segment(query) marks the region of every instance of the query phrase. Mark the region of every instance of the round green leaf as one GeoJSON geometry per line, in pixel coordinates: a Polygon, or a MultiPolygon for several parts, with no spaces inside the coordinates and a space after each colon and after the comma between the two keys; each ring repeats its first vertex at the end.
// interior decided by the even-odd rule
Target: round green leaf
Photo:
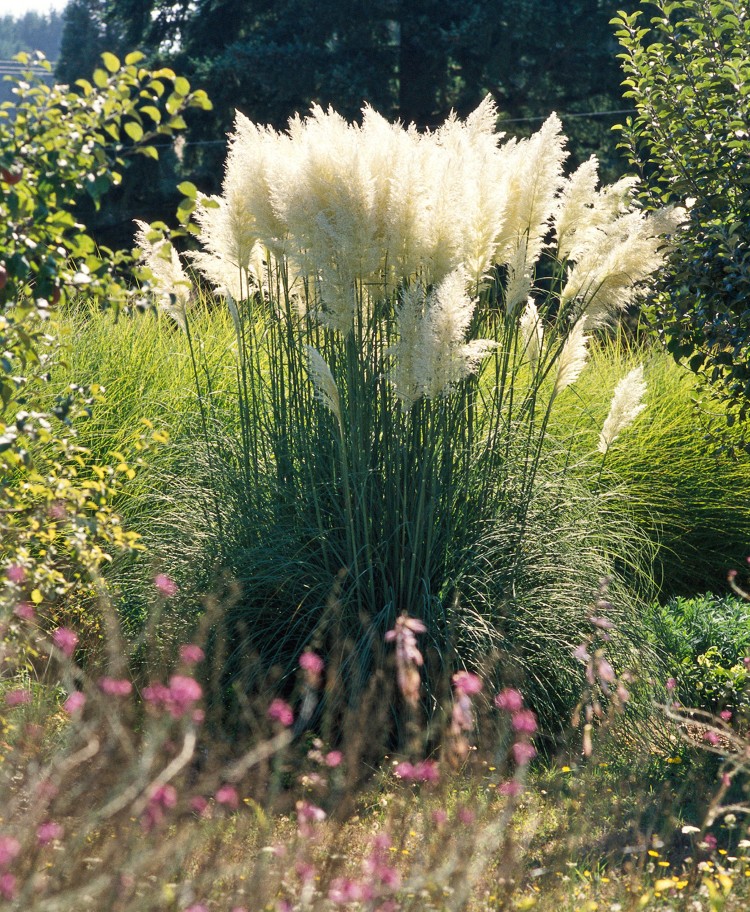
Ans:
{"type": "Polygon", "coordinates": [[[124,125],[124,131],[134,142],[138,142],[143,138],[144,132],[142,127],[136,121],[130,121],[124,125]]]}
{"type": "Polygon", "coordinates": [[[177,190],[184,196],[194,200],[196,199],[198,191],[196,186],[192,183],[188,181],[183,181],[177,185],[177,190]]]}
{"type": "Polygon", "coordinates": [[[100,56],[107,70],[111,73],[115,73],[120,67],[120,60],[113,54],[109,52],[105,52],[100,56]]]}

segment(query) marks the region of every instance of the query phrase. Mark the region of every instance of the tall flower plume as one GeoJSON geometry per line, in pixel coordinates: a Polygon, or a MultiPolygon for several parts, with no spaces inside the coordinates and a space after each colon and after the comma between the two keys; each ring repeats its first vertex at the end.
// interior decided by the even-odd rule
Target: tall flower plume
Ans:
{"type": "Polygon", "coordinates": [[[639,365],[627,374],[616,386],[611,403],[609,413],[600,433],[598,448],[601,453],[606,454],[612,444],[622,431],[626,429],[647,406],[643,400],[646,390],[643,365],[639,365]]]}
{"type": "Polygon", "coordinates": [[[320,353],[314,347],[307,345],[306,349],[308,357],[308,370],[316,392],[316,396],[334,415],[341,425],[342,418],[338,388],[330,368],[320,353]]]}
{"type": "Polygon", "coordinates": [[[393,357],[392,381],[406,411],[421,396],[432,398],[449,393],[459,381],[476,372],[481,362],[496,345],[494,341],[485,339],[465,340],[476,302],[465,293],[466,277],[462,270],[456,270],[444,279],[436,289],[428,293],[419,284],[407,289],[397,317],[399,340],[390,347],[387,353],[393,357]]]}
{"type": "Polygon", "coordinates": [[[536,371],[539,364],[544,336],[544,330],[540,314],[532,298],[528,298],[525,309],[520,318],[520,327],[525,353],[533,370],[536,371]]]}
{"type": "Polygon", "coordinates": [[[570,332],[563,346],[559,357],[557,373],[552,395],[553,400],[561,392],[576,381],[585,367],[588,356],[588,345],[589,337],[584,334],[584,320],[579,320],[570,332]]]}
{"type": "Polygon", "coordinates": [[[167,239],[163,238],[155,240],[150,237],[152,230],[148,224],[136,219],[137,229],[136,242],[141,251],[140,260],[146,265],[153,275],[153,284],[158,303],[159,309],[165,312],[184,328],[186,311],[189,305],[192,291],[192,283],[183,268],[178,253],[167,239]]]}

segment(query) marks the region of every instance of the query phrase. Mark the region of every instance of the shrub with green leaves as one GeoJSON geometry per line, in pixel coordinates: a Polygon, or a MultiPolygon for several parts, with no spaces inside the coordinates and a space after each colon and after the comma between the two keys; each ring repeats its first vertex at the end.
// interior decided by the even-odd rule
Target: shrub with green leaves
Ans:
{"type": "MultiPolygon", "coordinates": [[[[499,144],[494,106],[487,100],[464,124],[453,117],[433,135],[392,126],[367,108],[361,128],[319,108],[281,135],[238,116],[221,198],[196,200],[203,249],[192,262],[225,295],[236,327],[240,436],[234,442],[213,435],[210,387],[203,397],[214,558],[245,586],[235,612],[234,662],[254,653],[288,667],[309,640],[356,642],[356,655],[345,670],[355,694],[371,674],[373,648],[402,611],[425,621],[429,632],[432,682],[445,677],[446,666],[476,663],[493,648],[524,667],[546,706],[571,697],[574,646],[579,644],[600,578],[612,570],[612,556],[632,526],[611,520],[604,501],[545,459],[544,438],[551,414],[585,369],[590,334],[629,302],[661,261],[662,233],[671,229],[672,212],[648,218],[630,206],[631,180],[597,190],[597,163],[592,159],[567,179],[563,176],[564,140],[554,115],[532,139],[499,144]],[[536,277],[553,273],[552,290],[536,277]],[[328,598],[340,573],[340,592],[328,598]]],[[[164,240],[142,225],[138,241],[153,272],[162,278],[162,304],[179,304],[188,277],[164,240]]],[[[594,465],[639,413],[644,380],[636,367],[618,389],[594,465]]],[[[620,592],[621,621],[636,636],[632,595],[620,592]]],[[[189,309],[178,314],[195,345],[189,309]]]]}
{"type": "Polygon", "coordinates": [[[730,713],[733,720],[746,727],[750,722],[750,669],[746,660],[750,655],[750,603],[734,596],[722,597],[706,594],[692,598],[677,598],[662,606],[654,604],[648,613],[648,623],[658,647],[667,659],[667,668],[672,680],[669,685],[673,697],[685,706],[716,714],[720,712],[730,713]]]}
{"type": "MultiPolygon", "coordinates": [[[[16,102],[0,105],[0,431],[0,567],[3,573],[2,606],[11,611],[21,604],[43,605],[48,616],[54,614],[70,591],[95,575],[114,550],[135,547],[138,536],[124,531],[112,504],[124,480],[135,472],[119,452],[107,453],[104,466],[95,464],[75,439],[75,424],[85,417],[104,391],[94,378],[86,388],[73,383],[50,404],[41,393],[57,345],[50,321],[60,300],[82,291],[105,305],[118,306],[131,295],[117,275],[131,261],[129,255],[100,249],[76,218],[76,202],[87,194],[98,205],[106,190],[120,181],[121,170],[134,155],[158,156],[153,140],[184,128],[182,113],[191,107],[207,107],[205,93],[191,92],[188,82],[167,69],[152,72],[137,66],[143,56],[135,52],[122,63],[112,54],[103,55],[103,67],[74,88],[48,85],[30,72],[15,85],[16,102]],[[39,458],[30,456],[33,444],[39,458]]],[[[18,55],[21,63],[29,63],[29,55],[18,55]]],[[[49,64],[41,58],[40,67],[49,70],[49,64]]]]}
{"type": "Polygon", "coordinates": [[[745,0],[648,0],[638,12],[620,13],[614,21],[623,50],[626,96],[638,111],[623,127],[623,146],[645,179],[644,197],[652,207],[679,200],[688,207],[679,244],[673,249],[651,316],[669,351],[708,382],[727,409],[729,424],[744,424],[750,412],[750,186],[750,17],[745,0]],[[652,14],[647,28],[640,23],[643,13],[652,14]]]}

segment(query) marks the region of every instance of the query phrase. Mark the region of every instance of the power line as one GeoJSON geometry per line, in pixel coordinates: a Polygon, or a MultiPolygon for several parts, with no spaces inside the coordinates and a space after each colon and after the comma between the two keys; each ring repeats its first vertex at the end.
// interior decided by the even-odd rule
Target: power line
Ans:
{"type": "MultiPolygon", "coordinates": [[[[636,109],[619,109],[615,110],[605,110],[585,112],[580,112],[562,113],[558,114],[559,119],[572,118],[590,118],[603,116],[638,113],[636,109]]],[[[536,122],[545,121],[549,115],[544,116],[539,116],[519,118],[502,119],[498,122],[500,126],[511,123],[536,122]]]]}

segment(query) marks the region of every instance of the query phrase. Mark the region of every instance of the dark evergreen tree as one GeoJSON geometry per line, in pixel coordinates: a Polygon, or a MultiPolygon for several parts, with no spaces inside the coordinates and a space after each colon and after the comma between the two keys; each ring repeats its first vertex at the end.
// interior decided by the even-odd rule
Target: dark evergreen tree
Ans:
{"type": "MultiPolygon", "coordinates": [[[[225,135],[232,127],[235,108],[257,121],[283,128],[291,114],[308,111],[311,104],[332,105],[347,118],[356,118],[365,101],[387,116],[430,128],[443,120],[452,108],[464,116],[490,91],[497,100],[512,134],[535,130],[552,109],[564,114],[621,108],[620,73],[615,55],[617,48],[609,22],[621,2],[612,0],[462,0],[211,0],[72,0],[66,15],[66,42],[58,74],[66,77],[72,65],[87,71],[102,49],[122,53],[137,46],[148,54],[150,64],[170,63],[207,91],[215,105],[212,114],[194,115],[188,140],[202,143],[189,148],[187,163],[205,189],[216,189],[221,179],[225,135]]],[[[574,164],[596,151],[604,160],[604,175],[611,180],[622,169],[609,128],[617,118],[562,118],[570,139],[574,164]]]]}

